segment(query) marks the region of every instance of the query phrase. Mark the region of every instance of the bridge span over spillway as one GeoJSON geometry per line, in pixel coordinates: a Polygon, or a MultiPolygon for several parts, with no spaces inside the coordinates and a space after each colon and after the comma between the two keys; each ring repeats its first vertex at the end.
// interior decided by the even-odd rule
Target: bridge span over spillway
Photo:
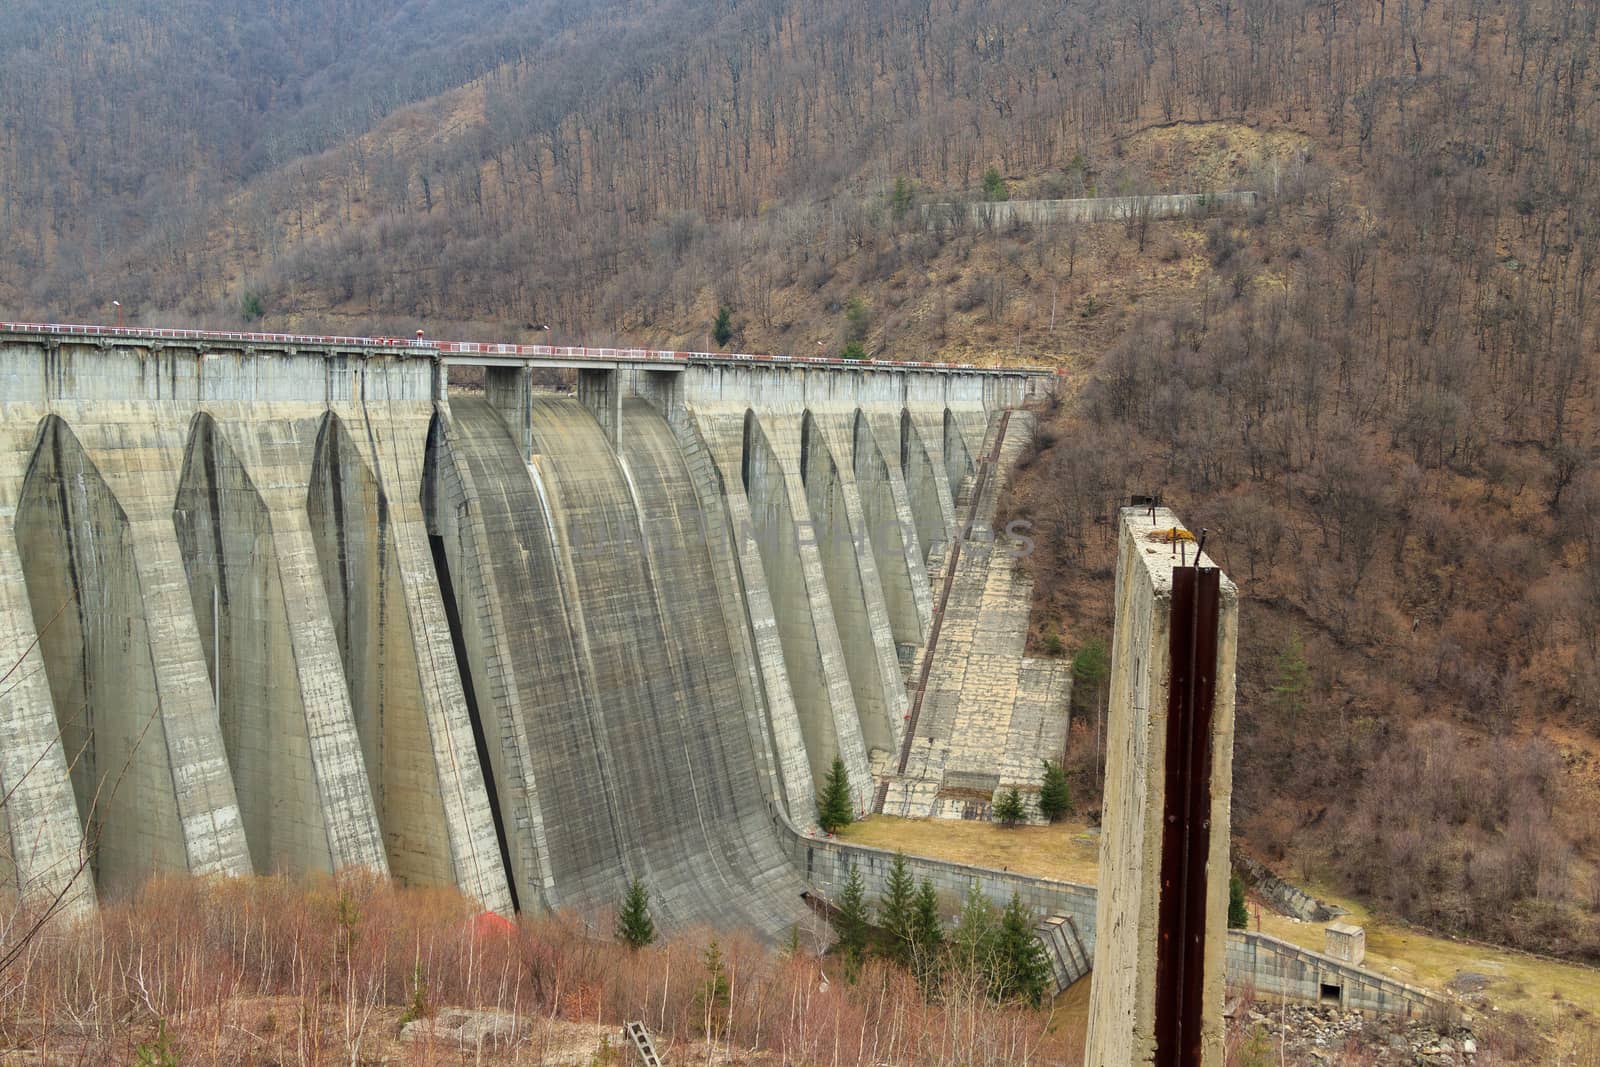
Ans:
{"type": "Polygon", "coordinates": [[[0,324],[0,670],[17,663],[0,696],[5,876],[14,893],[51,894],[89,857],[72,890],[82,898],[126,891],[155,872],[311,872],[363,865],[414,883],[452,884],[499,910],[613,903],[634,876],[651,883],[665,924],[742,922],[776,938],[801,915],[803,880],[793,841],[815,822],[815,784],[841,755],[859,808],[873,803],[872,766],[891,764],[908,724],[907,673],[930,628],[929,558],[938,563],[999,417],[1050,385],[1050,375],[1025,370],[350,338],[0,324]],[[462,362],[486,368],[482,394],[450,395],[447,368],[462,362]],[[575,367],[576,396],[539,392],[535,368],[575,367]]]}

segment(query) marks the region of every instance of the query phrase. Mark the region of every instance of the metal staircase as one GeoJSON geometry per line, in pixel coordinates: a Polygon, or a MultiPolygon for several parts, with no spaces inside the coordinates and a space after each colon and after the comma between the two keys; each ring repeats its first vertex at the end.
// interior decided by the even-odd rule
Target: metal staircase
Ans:
{"type": "Polygon", "coordinates": [[[642,1021],[629,1021],[623,1027],[624,1038],[632,1045],[644,1067],[662,1067],[663,1062],[656,1051],[651,1038],[642,1021]]]}

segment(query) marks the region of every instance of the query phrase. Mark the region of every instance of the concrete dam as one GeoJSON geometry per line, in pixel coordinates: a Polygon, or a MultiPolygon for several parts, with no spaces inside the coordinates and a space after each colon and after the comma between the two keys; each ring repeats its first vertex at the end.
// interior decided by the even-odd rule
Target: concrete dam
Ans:
{"type": "Polygon", "coordinates": [[[663,925],[743,925],[775,940],[808,913],[801,893],[816,885],[815,791],[836,756],[843,759],[856,805],[922,813],[982,791],[1036,782],[1040,758],[1059,754],[1066,730],[1065,673],[1022,656],[1025,622],[985,635],[986,588],[1015,621],[1016,575],[990,525],[1004,466],[1026,442],[1032,417],[1022,407],[1049,379],[1022,371],[529,350],[336,339],[11,326],[0,330],[0,782],[0,873],[11,894],[90,907],[160,872],[302,874],[365,866],[411,884],[452,885],[499,912],[613,905],[634,877],[646,880],[663,925]],[[550,365],[575,370],[575,394],[541,393],[534,372],[550,365]],[[483,366],[483,389],[450,390],[450,365],[483,366]]]}

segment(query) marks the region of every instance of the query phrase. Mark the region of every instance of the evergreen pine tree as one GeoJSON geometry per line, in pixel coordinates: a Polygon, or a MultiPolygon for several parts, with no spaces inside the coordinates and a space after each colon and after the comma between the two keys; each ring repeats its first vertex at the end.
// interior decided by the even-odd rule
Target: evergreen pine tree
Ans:
{"type": "Polygon", "coordinates": [[[818,799],[818,823],[825,832],[833,833],[853,822],[853,811],[846,769],[842,758],[835,756],[822,792],[818,799]]]}
{"type": "Polygon", "coordinates": [[[949,938],[949,960],[956,970],[966,975],[985,973],[989,970],[994,952],[995,920],[993,908],[974,881],[967,895],[957,924],[949,938]]]}
{"type": "Polygon", "coordinates": [[[859,962],[865,950],[868,925],[863,883],[858,868],[852,867],[837,903],[837,912],[833,919],[833,924],[838,935],[840,952],[844,955],[848,971],[859,962]]]}
{"type": "Polygon", "coordinates": [[[636,878],[630,885],[616,920],[616,937],[636,950],[654,942],[656,934],[652,918],[648,909],[649,894],[642,880],[636,878]]]}
{"type": "Polygon", "coordinates": [[[718,347],[725,347],[733,337],[733,329],[731,323],[731,310],[726,307],[720,307],[713,326],[713,337],[718,347]]]}
{"type": "Polygon", "coordinates": [[[996,1000],[1019,999],[1036,1006],[1043,1001],[1050,975],[1050,969],[1041,945],[1034,936],[1032,917],[1022,903],[1016,893],[1001,915],[996,936],[995,969],[991,989],[996,1000]]]}
{"type": "Polygon", "coordinates": [[[1229,898],[1227,926],[1231,929],[1247,929],[1249,920],[1248,910],[1246,904],[1244,883],[1236,873],[1230,876],[1229,889],[1229,898]]]}
{"type": "Polygon", "coordinates": [[[1305,704],[1305,697],[1310,687],[1310,671],[1305,656],[1304,642],[1298,634],[1294,634],[1280,653],[1277,660],[1276,680],[1271,688],[1276,704],[1286,717],[1291,728],[1295,727],[1305,704]]]}
{"type": "Polygon", "coordinates": [[[892,862],[885,888],[885,893],[878,905],[879,923],[889,939],[888,956],[896,962],[906,966],[912,962],[916,919],[916,886],[903,854],[897,853],[892,862]]]}
{"type": "Polygon", "coordinates": [[[989,167],[982,176],[983,190],[983,198],[987,201],[1006,201],[1009,197],[1007,186],[1004,179],[997,168],[989,167]]]}
{"type": "Polygon", "coordinates": [[[1044,775],[1038,798],[1038,805],[1041,815],[1053,823],[1071,812],[1071,807],[1069,783],[1065,771],[1059,763],[1046,760],[1044,764],[1044,775]]]}
{"type": "Polygon", "coordinates": [[[938,910],[938,901],[936,892],[931,881],[925,878],[921,883],[915,899],[912,928],[912,957],[914,970],[927,987],[936,982],[943,947],[944,933],[938,910]]]}
{"type": "Polygon", "coordinates": [[[1096,788],[1102,788],[1104,751],[1103,746],[1106,690],[1105,683],[1110,671],[1109,652],[1103,640],[1093,637],[1083,645],[1073,657],[1072,667],[1074,682],[1072,693],[1074,702],[1082,699],[1085,710],[1092,706],[1094,715],[1095,739],[1094,783],[1096,788]],[[1092,702],[1088,700],[1090,693],[1094,696],[1092,702]]]}
{"type": "Polygon", "coordinates": [[[1073,658],[1072,669],[1075,682],[1082,683],[1086,686],[1098,687],[1109,673],[1109,654],[1104,642],[1099,638],[1091,638],[1081,647],[1073,658]]]}
{"type": "Polygon", "coordinates": [[[730,987],[719,943],[714,937],[708,946],[704,958],[706,976],[697,995],[703,1012],[705,1033],[713,1038],[717,1036],[723,1011],[726,1007],[730,991],[730,987]]]}
{"type": "Polygon", "coordinates": [[[890,198],[891,207],[893,218],[897,221],[905,217],[914,202],[915,188],[909,180],[902,176],[896,178],[890,198]]]}
{"type": "Polygon", "coordinates": [[[1012,788],[1005,793],[995,802],[993,810],[995,818],[1007,827],[1013,827],[1026,819],[1026,809],[1018,789],[1012,788]]]}

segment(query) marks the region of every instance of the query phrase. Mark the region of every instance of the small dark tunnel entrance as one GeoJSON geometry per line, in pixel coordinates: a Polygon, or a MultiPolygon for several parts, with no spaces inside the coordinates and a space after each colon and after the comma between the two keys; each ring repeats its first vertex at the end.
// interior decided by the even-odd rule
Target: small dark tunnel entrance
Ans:
{"type": "Polygon", "coordinates": [[[506,882],[514,911],[521,912],[521,908],[502,809],[489,748],[478,705],[457,602],[455,595],[443,538],[430,533],[429,543],[450,631],[452,644],[472,728],[477,755],[484,779],[506,882]]]}

